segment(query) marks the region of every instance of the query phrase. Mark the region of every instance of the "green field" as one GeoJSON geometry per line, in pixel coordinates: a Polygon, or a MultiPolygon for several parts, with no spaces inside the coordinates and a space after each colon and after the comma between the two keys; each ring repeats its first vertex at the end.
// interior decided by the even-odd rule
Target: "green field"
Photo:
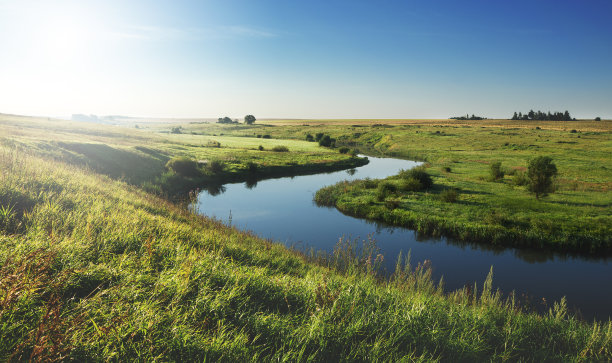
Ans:
{"type": "Polygon", "coordinates": [[[4,115],[0,115],[1,141],[36,154],[88,167],[95,171],[132,184],[142,186],[149,191],[168,196],[184,196],[189,190],[208,184],[218,185],[230,181],[255,180],[271,176],[292,175],[334,170],[362,165],[364,161],[303,141],[250,137],[210,136],[194,135],[190,133],[170,134],[172,124],[163,124],[158,130],[79,123],[51,119],[4,115]],[[166,169],[165,165],[171,158],[183,157],[202,162],[201,174],[187,179],[166,169]],[[214,161],[223,167],[213,171],[204,167],[214,161]],[[286,146],[289,152],[274,152],[275,146],[286,146]]]}
{"type": "MultiPolygon", "coordinates": [[[[545,122],[496,120],[474,121],[430,120],[333,120],[289,121],[275,120],[266,125],[243,130],[224,130],[218,125],[188,125],[188,129],[201,133],[224,132],[242,136],[265,131],[277,138],[305,139],[306,134],[325,133],[337,139],[337,144],[356,148],[369,155],[395,157],[423,161],[434,180],[434,187],[428,191],[391,193],[384,201],[375,199],[376,186],[371,183],[367,189],[363,183],[341,184],[320,192],[316,199],[323,204],[332,205],[348,214],[410,227],[428,234],[450,236],[461,240],[476,241],[486,244],[500,244],[575,251],[588,254],[609,253],[612,245],[612,121],[545,122]],[[527,168],[529,160],[536,156],[551,156],[558,169],[554,193],[539,201],[517,182],[527,168]],[[501,162],[504,178],[495,182],[489,180],[491,163],[501,162]],[[441,193],[449,189],[455,189],[459,196],[453,204],[441,200],[441,193]]],[[[399,188],[402,180],[392,177],[388,180],[399,188]]]]}
{"type": "MultiPolygon", "coordinates": [[[[340,162],[351,157],[301,141],[306,126],[260,127],[242,130],[194,124],[184,126],[186,135],[168,135],[169,125],[141,129],[65,123],[51,120],[0,115],[0,360],[235,361],[504,361],[604,361],[612,359],[612,322],[584,322],[568,314],[563,301],[544,314],[531,313],[511,298],[505,301],[491,287],[491,282],[447,294],[431,280],[429,265],[400,263],[388,281],[376,275],[376,250],[372,248],[357,256],[349,243],[339,244],[333,255],[307,255],[197,215],[145,189],[165,172],[164,163],[173,157],[218,158],[226,162],[227,176],[250,160],[291,167],[294,157],[305,163],[321,160],[340,162]],[[263,153],[252,146],[271,147],[279,143],[289,148],[291,152],[269,153],[269,158],[256,159],[263,153]],[[211,136],[191,135],[191,131],[201,133],[205,127],[222,148],[207,148],[211,136]],[[274,138],[225,137],[227,133],[265,134],[274,138]],[[277,139],[293,137],[293,141],[277,139]]],[[[460,154],[451,174],[466,183],[489,186],[477,177],[486,171],[476,171],[466,155],[460,154]]],[[[431,142],[435,126],[404,130],[399,126],[388,134],[393,138],[414,137],[425,131],[431,133],[419,142],[431,142]]],[[[438,185],[448,178],[442,171],[434,173],[445,153],[438,149],[426,157],[438,185]]],[[[379,141],[367,145],[366,140],[375,140],[377,129],[368,129],[360,138],[369,151],[389,149],[379,141]]],[[[599,140],[592,155],[609,147],[609,135],[588,135],[599,140]]],[[[325,131],[338,136],[357,132],[344,126],[333,126],[325,131]]],[[[590,183],[608,183],[606,171],[600,171],[590,183]]],[[[588,198],[607,194],[597,190],[577,190],[588,198]]],[[[475,143],[479,141],[480,128],[468,129],[475,143]]],[[[560,171],[571,161],[558,157],[560,171]]],[[[514,190],[501,182],[490,188],[514,190]]],[[[513,165],[507,158],[503,165],[513,165]]]]}

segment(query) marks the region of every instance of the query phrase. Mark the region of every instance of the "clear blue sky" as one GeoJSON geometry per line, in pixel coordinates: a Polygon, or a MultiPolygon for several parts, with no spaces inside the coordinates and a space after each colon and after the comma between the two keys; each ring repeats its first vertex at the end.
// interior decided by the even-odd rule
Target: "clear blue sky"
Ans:
{"type": "Polygon", "coordinates": [[[236,1],[8,1],[0,0],[0,112],[45,115],[65,115],[83,113],[170,117],[241,117],[247,114],[265,117],[315,118],[441,118],[468,113],[491,117],[510,117],[513,111],[536,109],[555,111],[569,110],[576,117],[612,116],[612,0],[542,1],[433,1],[333,1],[262,0],[236,1]]]}

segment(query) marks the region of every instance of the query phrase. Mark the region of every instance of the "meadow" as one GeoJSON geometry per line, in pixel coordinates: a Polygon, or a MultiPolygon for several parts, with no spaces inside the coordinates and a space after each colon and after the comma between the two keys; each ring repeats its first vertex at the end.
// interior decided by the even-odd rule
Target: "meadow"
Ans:
{"type": "MultiPolygon", "coordinates": [[[[113,167],[102,162],[120,162],[107,156],[92,166],[92,157],[67,148],[60,143],[105,145],[122,156],[135,154],[147,163],[164,165],[164,159],[135,149],[144,145],[165,155],[171,151],[209,153],[196,134],[190,142],[177,139],[182,137],[108,126],[57,124],[53,121],[1,117],[0,176],[0,360],[44,360],[277,361],[442,361],[518,360],[529,361],[587,361],[612,359],[612,322],[584,322],[567,313],[564,301],[556,302],[547,314],[532,313],[512,298],[505,299],[491,288],[493,275],[481,286],[470,286],[452,293],[444,293],[442,285],[432,281],[429,263],[410,263],[410,257],[399,258],[395,272],[388,280],[375,274],[379,258],[375,245],[340,242],[332,255],[300,252],[192,213],[184,206],[145,190],[137,170],[109,173],[113,167]]],[[[302,153],[313,159],[349,157],[302,141],[281,141],[290,149],[303,147],[302,153]]],[[[227,145],[239,146],[242,139],[226,138],[227,145]]]]}
{"type": "MultiPolygon", "coordinates": [[[[423,161],[434,182],[432,189],[421,191],[401,191],[401,177],[387,179],[397,189],[381,200],[376,197],[378,182],[341,184],[317,192],[316,200],[323,205],[333,205],[346,214],[409,227],[429,235],[445,235],[456,239],[490,244],[572,251],[587,254],[610,254],[612,244],[612,121],[520,121],[498,120],[468,121],[444,120],[278,120],[271,120],[265,125],[246,130],[224,130],[236,134],[246,135],[263,130],[278,138],[305,139],[307,134],[324,133],[336,138],[336,146],[355,148],[365,154],[423,161]],[[558,169],[554,193],[537,200],[523,185],[529,160],[536,156],[550,156],[558,169]],[[491,181],[490,172],[493,163],[500,163],[504,177],[491,181]],[[444,201],[444,194],[452,190],[457,196],[452,202],[444,201]]],[[[195,132],[208,133],[220,132],[217,125],[190,125],[195,132]]]]}

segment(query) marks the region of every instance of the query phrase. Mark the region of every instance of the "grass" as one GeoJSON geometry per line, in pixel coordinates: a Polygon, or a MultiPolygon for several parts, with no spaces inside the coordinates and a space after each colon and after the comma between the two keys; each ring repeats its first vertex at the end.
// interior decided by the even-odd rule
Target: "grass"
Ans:
{"type": "MultiPolygon", "coordinates": [[[[305,139],[307,134],[326,134],[336,139],[336,146],[355,148],[366,154],[424,161],[435,185],[432,190],[391,196],[393,203],[378,199],[375,190],[358,183],[336,185],[333,193],[328,190],[321,191],[317,198],[322,204],[333,205],[345,213],[413,228],[432,235],[446,235],[459,239],[489,244],[521,246],[558,250],[570,250],[588,254],[609,254],[612,250],[612,130],[612,121],[574,121],[570,122],[489,120],[478,121],[430,120],[275,120],[244,130],[222,130],[233,135],[256,133],[263,129],[275,138],[305,139]],[[522,184],[529,160],[536,156],[551,156],[557,167],[556,192],[538,201],[522,184]],[[440,194],[449,189],[455,190],[457,197],[454,203],[445,202],[440,194]],[[491,164],[500,166],[495,177],[491,178],[491,164]],[[335,195],[331,200],[326,200],[329,194],[335,195]]],[[[216,125],[187,125],[200,134],[220,132],[216,125]]],[[[388,178],[402,190],[399,178],[388,178]]]]}
{"type": "Polygon", "coordinates": [[[190,189],[204,186],[277,176],[295,175],[344,169],[362,165],[368,161],[338,153],[305,141],[266,139],[251,137],[212,136],[194,135],[189,133],[173,134],[169,131],[177,126],[163,124],[158,131],[143,127],[138,129],[71,122],[51,119],[0,115],[0,126],[4,142],[26,150],[90,168],[95,171],[145,188],[150,191],[169,196],[185,196],[190,189]],[[206,164],[223,163],[223,169],[212,173],[202,172],[189,175],[179,175],[165,167],[168,161],[177,158],[186,158],[206,164]]]}
{"type": "MultiPolygon", "coordinates": [[[[199,216],[124,179],[118,180],[72,159],[59,157],[53,146],[45,154],[35,125],[26,123],[21,135],[13,128],[0,125],[9,137],[0,144],[0,321],[0,360],[45,360],[274,361],[278,360],[303,361],[478,361],[487,360],[538,361],[603,361],[612,359],[612,322],[584,322],[568,314],[563,300],[555,304],[546,315],[529,312],[512,299],[505,300],[492,289],[492,273],[482,286],[470,286],[452,293],[444,293],[441,283],[432,282],[429,261],[411,266],[409,257],[398,259],[395,273],[386,280],[375,273],[382,260],[373,241],[340,241],[331,255],[299,252],[230,227],[218,221],[199,216]]],[[[120,136],[123,129],[92,127],[114,141],[113,148],[167,151],[159,144],[134,145],[134,137],[158,139],[149,132],[133,136],[120,136]]],[[[75,137],[70,128],[48,128],[47,136],[63,142],[75,137]]],[[[291,152],[275,154],[291,154],[296,146],[284,140],[291,152]]],[[[364,181],[374,191],[379,182],[364,181]]],[[[38,127],[49,127],[44,119],[38,127]]],[[[179,141],[166,147],[180,147],[179,141]]]]}
{"type": "Polygon", "coordinates": [[[373,272],[381,259],[372,243],[341,242],[332,255],[302,254],[190,212],[128,184],[70,164],[4,145],[0,150],[0,201],[18,210],[19,230],[0,229],[0,359],[123,360],[236,360],[243,361],[296,360],[333,361],[344,360],[604,360],[612,358],[612,323],[584,323],[568,315],[561,301],[546,316],[525,312],[511,300],[505,301],[491,289],[491,278],[483,285],[444,295],[441,286],[431,281],[428,263],[411,266],[402,258],[390,280],[382,280],[373,272]]]}

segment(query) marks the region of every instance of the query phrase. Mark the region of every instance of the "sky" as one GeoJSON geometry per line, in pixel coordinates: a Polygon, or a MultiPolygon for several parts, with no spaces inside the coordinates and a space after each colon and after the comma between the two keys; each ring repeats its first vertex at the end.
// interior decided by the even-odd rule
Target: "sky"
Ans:
{"type": "Polygon", "coordinates": [[[612,117],[612,1],[606,0],[481,0],[364,1],[360,0],[248,0],[190,1],[132,0],[68,1],[0,0],[0,113],[54,116],[64,116],[76,113],[127,116],[213,118],[224,116],[240,118],[249,113],[259,118],[445,118],[469,113],[491,118],[510,117],[515,110],[568,111],[577,118],[612,117]]]}

